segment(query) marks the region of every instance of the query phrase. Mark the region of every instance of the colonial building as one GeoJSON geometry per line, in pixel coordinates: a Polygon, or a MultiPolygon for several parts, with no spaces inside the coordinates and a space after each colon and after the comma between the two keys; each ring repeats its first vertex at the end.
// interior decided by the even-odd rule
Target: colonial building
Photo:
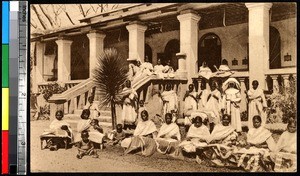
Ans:
{"type": "MultiPolygon", "coordinates": [[[[117,49],[124,59],[133,58],[144,60],[145,54],[155,66],[159,57],[164,64],[170,59],[173,67],[178,71],[177,87],[183,93],[188,83],[193,82],[197,85],[201,80],[197,78],[198,70],[204,60],[208,63],[209,67],[214,70],[213,65],[219,66],[223,59],[227,59],[230,69],[237,71],[233,76],[241,82],[242,88],[242,96],[245,96],[243,90],[249,89],[249,82],[255,79],[259,81],[260,87],[268,91],[276,91],[278,85],[288,85],[289,78],[296,77],[296,62],[297,58],[296,43],[296,3],[284,2],[275,2],[273,3],[163,3],[155,4],[147,3],[134,5],[100,14],[80,20],[81,25],[60,29],[44,34],[32,34],[31,43],[35,48],[35,60],[33,68],[33,78],[32,83],[34,92],[40,91],[47,86],[47,82],[56,81],[64,82],[68,90],[61,95],[52,97],[53,107],[63,106],[66,113],[72,113],[81,107],[86,101],[89,90],[94,87],[91,81],[91,71],[95,68],[97,57],[104,49],[113,47],[117,49]],[[185,53],[185,58],[176,58],[176,53],[185,53]]],[[[146,93],[149,88],[142,88],[141,97],[145,98],[146,93]]],[[[245,102],[243,102],[243,110],[246,110],[245,102]]],[[[138,89],[143,85],[136,85],[138,89]]]]}

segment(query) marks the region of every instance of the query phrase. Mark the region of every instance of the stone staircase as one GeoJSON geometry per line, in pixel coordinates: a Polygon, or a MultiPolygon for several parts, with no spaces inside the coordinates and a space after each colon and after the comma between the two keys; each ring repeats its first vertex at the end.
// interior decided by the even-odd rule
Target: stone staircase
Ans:
{"type": "MultiPolygon", "coordinates": [[[[104,108],[100,110],[100,114],[101,114],[99,118],[98,117],[99,123],[99,125],[102,127],[108,128],[112,128],[112,121],[110,108],[104,108]]],[[[76,109],[73,114],[68,114],[64,115],[64,120],[65,120],[70,124],[72,129],[77,129],[77,123],[81,118],[80,116],[83,110],[84,109],[76,109]]]]}

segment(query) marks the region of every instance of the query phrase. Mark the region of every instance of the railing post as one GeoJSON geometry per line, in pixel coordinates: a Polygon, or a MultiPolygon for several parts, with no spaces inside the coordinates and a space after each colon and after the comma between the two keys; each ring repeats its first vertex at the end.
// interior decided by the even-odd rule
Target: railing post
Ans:
{"type": "Polygon", "coordinates": [[[291,75],[286,74],[288,75],[285,74],[283,75],[282,75],[284,83],[284,87],[289,87],[290,86],[289,83],[289,76],[291,75]]]}
{"type": "Polygon", "coordinates": [[[272,80],[273,84],[273,93],[278,93],[279,91],[279,90],[278,75],[271,75],[272,80]]]}

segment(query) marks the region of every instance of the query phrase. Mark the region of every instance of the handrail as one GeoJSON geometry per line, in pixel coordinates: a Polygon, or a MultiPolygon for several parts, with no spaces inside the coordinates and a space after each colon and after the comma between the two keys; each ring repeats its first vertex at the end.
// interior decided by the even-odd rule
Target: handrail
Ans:
{"type": "Polygon", "coordinates": [[[91,89],[95,86],[93,82],[92,78],[90,78],[86,80],[67,90],[61,94],[55,94],[48,100],[51,104],[51,102],[60,101],[66,102],[66,101],[70,100],[70,99],[82,94],[91,89]]]}

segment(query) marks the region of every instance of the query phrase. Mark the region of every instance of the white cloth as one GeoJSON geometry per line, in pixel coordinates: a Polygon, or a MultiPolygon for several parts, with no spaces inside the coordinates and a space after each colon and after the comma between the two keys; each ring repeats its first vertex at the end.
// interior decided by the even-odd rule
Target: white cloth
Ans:
{"type": "Polygon", "coordinates": [[[176,92],[172,90],[168,91],[164,91],[161,95],[161,97],[163,101],[163,117],[164,117],[166,113],[171,113],[171,110],[177,110],[178,106],[178,98],[176,92]]]}
{"type": "Polygon", "coordinates": [[[123,103],[122,117],[122,121],[124,124],[127,123],[131,124],[135,122],[137,118],[137,114],[136,109],[137,105],[136,100],[138,96],[135,90],[133,89],[131,89],[129,93],[130,94],[127,94],[125,99],[123,103]]]}
{"type": "Polygon", "coordinates": [[[235,133],[232,137],[236,136],[237,138],[237,135],[234,128],[233,127],[229,125],[230,126],[225,126],[221,124],[217,124],[214,128],[207,141],[208,143],[215,140],[215,141],[220,140],[224,140],[233,133],[235,133]]]}
{"type": "Polygon", "coordinates": [[[193,111],[197,110],[197,103],[196,99],[197,95],[197,92],[189,92],[188,96],[185,98],[184,103],[184,111],[185,115],[189,115],[188,116],[192,113],[190,112],[193,111]]]}
{"type": "Polygon", "coordinates": [[[155,65],[154,68],[154,72],[158,77],[162,79],[163,77],[164,79],[164,73],[165,67],[162,65],[155,65]]]}
{"type": "Polygon", "coordinates": [[[207,102],[204,108],[205,111],[212,111],[214,115],[212,123],[213,121],[216,124],[220,123],[220,118],[221,102],[221,94],[216,88],[214,91],[210,92],[210,97],[207,102]],[[217,97],[219,99],[216,99],[213,95],[217,97]]]}
{"type": "Polygon", "coordinates": [[[240,132],[241,130],[241,124],[240,109],[240,105],[241,97],[240,90],[233,88],[227,88],[229,89],[225,90],[225,94],[223,97],[223,108],[225,108],[226,112],[226,114],[230,114],[231,116],[231,125],[235,128],[237,132],[240,132]]]}
{"type": "Polygon", "coordinates": [[[145,62],[143,63],[142,63],[140,67],[142,72],[148,75],[148,76],[153,74],[153,65],[149,62],[145,62]]]}
{"type": "Polygon", "coordinates": [[[286,131],[284,132],[283,132],[278,141],[276,145],[275,152],[279,152],[283,150],[284,151],[291,153],[296,153],[297,151],[297,132],[293,133],[291,133],[287,131],[286,131]]]}
{"type": "Polygon", "coordinates": [[[180,131],[178,125],[175,123],[168,124],[164,123],[163,124],[162,126],[161,126],[157,136],[157,138],[164,138],[168,139],[172,137],[172,136],[176,136],[178,141],[182,140],[181,139],[180,131]]]}
{"type": "Polygon", "coordinates": [[[258,128],[250,128],[247,134],[247,143],[254,144],[254,145],[261,144],[265,142],[267,143],[268,147],[271,151],[274,151],[275,147],[275,142],[272,136],[272,133],[268,130],[261,126],[258,128]]]}
{"type": "Polygon", "coordinates": [[[201,66],[199,69],[199,71],[198,75],[203,77],[207,79],[208,81],[210,78],[213,74],[210,68],[209,67],[205,67],[201,66]]]}
{"type": "Polygon", "coordinates": [[[206,141],[210,135],[209,129],[204,125],[202,125],[198,128],[194,126],[196,125],[192,124],[189,129],[187,135],[187,137],[200,139],[206,141]]]}
{"type": "Polygon", "coordinates": [[[157,131],[155,124],[150,120],[146,120],[148,121],[140,121],[137,125],[133,135],[136,136],[144,136],[152,133],[157,131]]]}
{"type": "Polygon", "coordinates": [[[68,136],[68,135],[68,133],[64,130],[61,129],[62,126],[65,125],[67,126],[69,131],[70,131],[71,135],[71,136],[68,137],[72,138],[70,139],[73,140],[73,132],[71,128],[69,123],[63,120],[64,119],[60,120],[54,119],[50,124],[49,129],[43,130],[45,131],[41,134],[44,135],[53,134],[57,136],[68,136]]]}
{"type": "Polygon", "coordinates": [[[252,121],[254,116],[256,115],[260,115],[262,119],[262,126],[264,126],[266,122],[266,114],[263,110],[263,107],[267,107],[267,105],[266,101],[265,96],[262,89],[258,88],[255,91],[252,87],[248,92],[249,104],[248,123],[248,127],[251,128],[253,127],[253,123],[252,121]]]}
{"type": "Polygon", "coordinates": [[[200,99],[198,101],[198,109],[200,110],[204,110],[204,108],[207,102],[208,95],[210,94],[210,90],[205,89],[203,90],[199,93],[200,97],[200,99]]]}
{"type": "Polygon", "coordinates": [[[84,120],[86,119],[82,119],[78,121],[77,126],[77,132],[78,132],[75,138],[74,142],[78,142],[82,140],[81,137],[81,132],[85,130],[87,130],[89,135],[89,140],[90,140],[96,143],[102,143],[102,141],[104,136],[105,135],[96,130],[90,125],[91,121],[90,119],[84,120]]]}

